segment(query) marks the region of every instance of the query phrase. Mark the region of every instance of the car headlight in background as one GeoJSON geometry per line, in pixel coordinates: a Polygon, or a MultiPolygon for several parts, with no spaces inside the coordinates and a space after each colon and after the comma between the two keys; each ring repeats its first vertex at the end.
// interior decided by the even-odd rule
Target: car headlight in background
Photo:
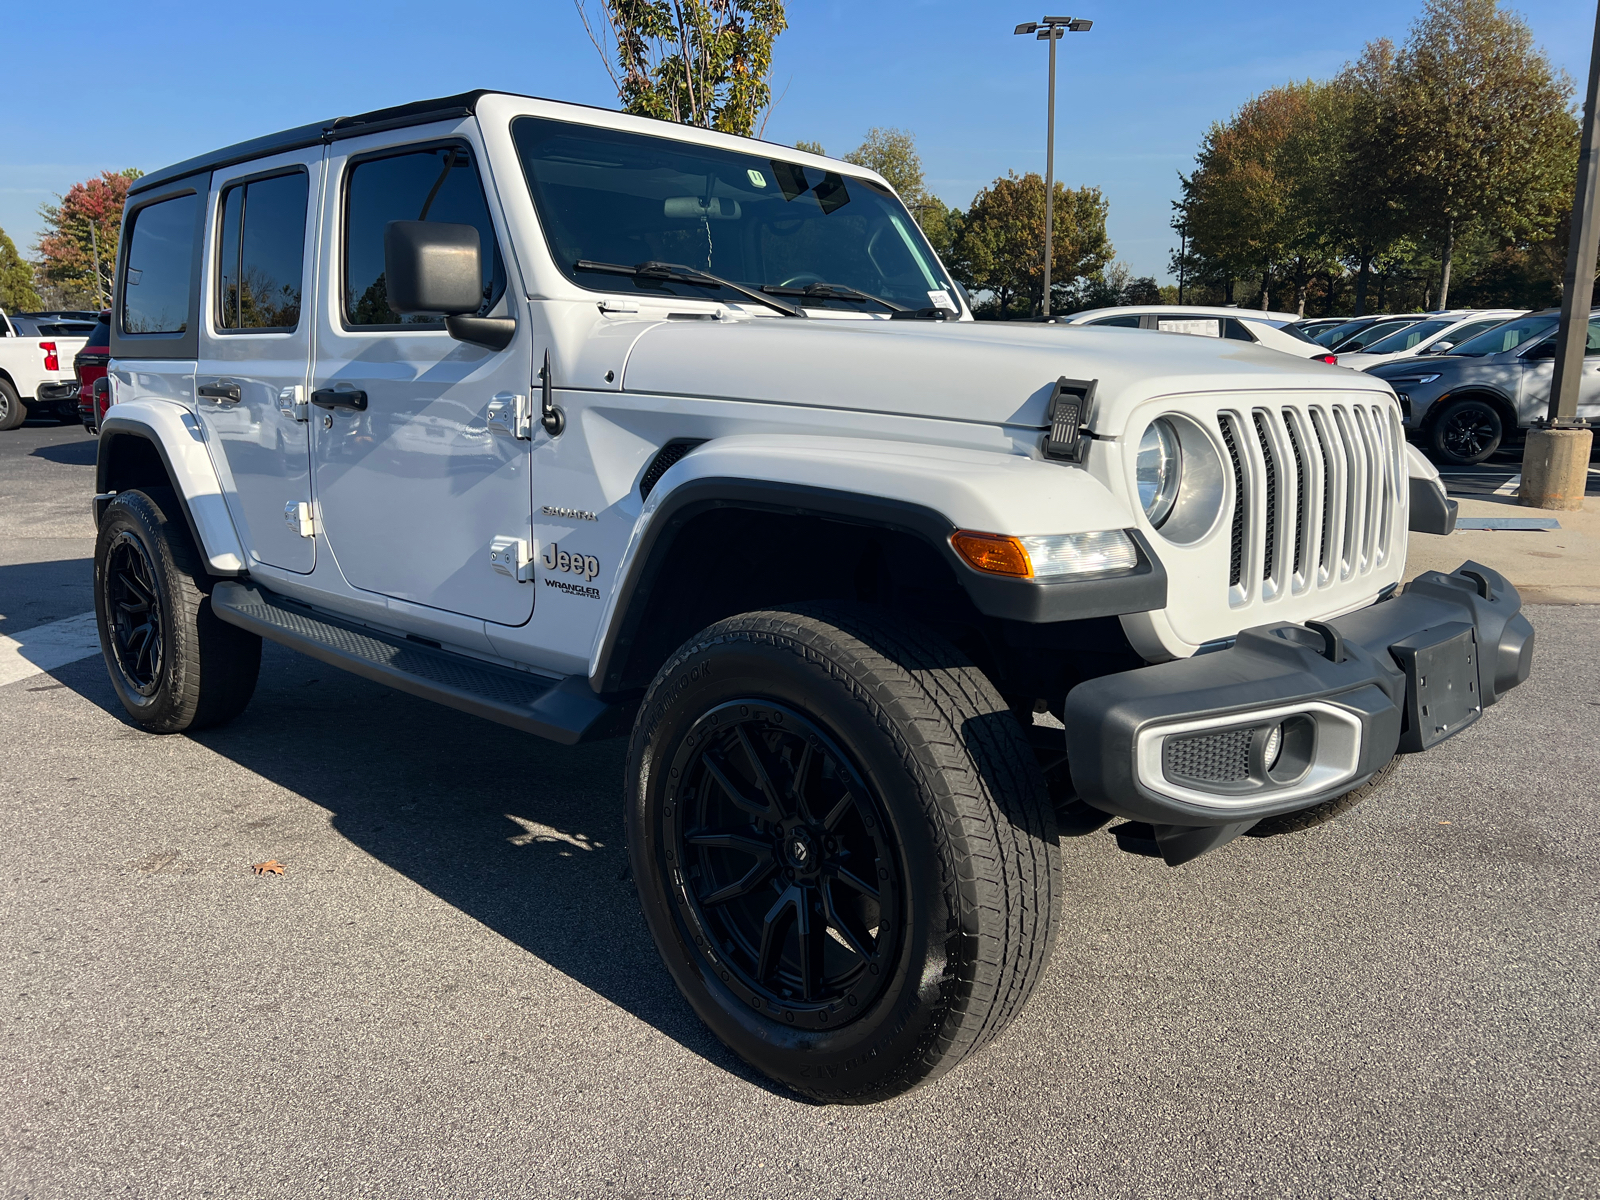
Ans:
{"type": "Polygon", "coordinates": [[[1144,511],[1153,526],[1160,528],[1170,515],[1177,500],[1182,471],[1182,456],[1178,436],[1170,420],[1164,417],[1151,423],[1141,439],[1136,457],[1136,476],[1139,498],[1144,511]]]}
{"type": "Polygon", "coordinates": [[[1207,535],[1215,525],[1225,503],[1226,487],[1221,455],[1210,434],[1189,417],[1170,412],[1153,420],[1141,435],[1133,471],[1139,500],[1148,519],[1164,538],[1178,544],[1192,544],[1207,535]]]}
{"type": "Polygon", "coordinates": [[[1404,385],[1425,385],[1436,381],[1441,377],[1440,373],[1424,374],[1390,377],[1385,380],[1393,386],[1404,385]]]}

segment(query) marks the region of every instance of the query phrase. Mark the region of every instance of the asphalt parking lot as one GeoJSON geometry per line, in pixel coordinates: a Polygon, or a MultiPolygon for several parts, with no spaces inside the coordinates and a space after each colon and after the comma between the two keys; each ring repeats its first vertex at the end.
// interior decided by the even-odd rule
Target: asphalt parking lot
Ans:
{"type": "MultiPolygon", "coordinates": [[[[1403,764],[1391,789],[1332,826],[1274,839],[1243,839],[1180,869],[1120,853],[1105,831],[1065,843],[1068,908],[1053,964],[1032,1005],[995,1046],[940,1082],[872,1108],[815,1107],[774,1089],[719,1047],[675,993],[651,946],[622,866],[620,743],[564,749],[378,687],[269,646],[255,703],[233,725],[192,737],[150,737],[123,720],[97,656],[36,671],[25,653],[0,654],[0,990],[0,1194],[13,1197],[152,1196],[1271,1197],[1572,1196],[1600,1194],[1600,804],[1600,608],[1531,608],[1540,639],[1534,677],[1459,738],[1403,764]],[[286,864],[283,876],[250,873],[265,858],[286,864]]],[[[0,438],[0,635],[26,648],[31,633],[89,611],[93,442],[80,431],[32,424],[0,438]]],[[[75,655],[69,626],[53,655],[75,655]]]]}

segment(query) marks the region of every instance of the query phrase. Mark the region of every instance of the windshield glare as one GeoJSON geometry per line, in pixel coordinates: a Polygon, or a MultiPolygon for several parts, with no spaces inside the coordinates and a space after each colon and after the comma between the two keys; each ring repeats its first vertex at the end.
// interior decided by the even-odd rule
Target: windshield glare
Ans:
{"type": "Polygon", "coordinates": [[[1329,346],[1361,328],[1367,323],[1363,319],[1351,320],[1322,330],[1312,335],[1312,340],[1323,346],[1329,346]]]}
{"type": "MultiPolygon", "coordinates": [[[[609,292],[626,291],[747,303],[725,289],[579,270],[579,260],[632,266],[652,260],[712,273],[749,288],[799,289],[820,284],[856,289],[912,310],[939,307],[960,311],[954,288],[905,207],[879,184],[782,160],[634,133],[522,116],[512,122],[512,135],[553,256],[566,277],[587,288],[609,292]]],[[[808,306],[881,314],[887,309],[869,300],[789,296],[808,306]]]]}
{"type": "Polygon", "coordinates": [[[1558,315],[1552,313],[1529,316],[1507,322],[1460,344],[1447,353],[1451,355],[1470,356],[1481,356],[1501,353],[1514,349],[1520,345],[1547,332],[1558,323],[1558,315]]]}
{"type": "Polygon", "coordinates": [[[1419,322],[1401,329],[1367,346],[1364,352],[1375,354],[1401,352],[1412,349],[1421,342],[1450,327],[1455,322],[1451,320],[1436,320],[1419,322]]]}

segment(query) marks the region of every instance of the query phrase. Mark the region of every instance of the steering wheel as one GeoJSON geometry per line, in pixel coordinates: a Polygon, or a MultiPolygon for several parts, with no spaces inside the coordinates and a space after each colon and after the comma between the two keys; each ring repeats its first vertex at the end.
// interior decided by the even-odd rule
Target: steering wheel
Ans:
{"type": "Polygon", "coordinates": [[[794,287],[801,287],[811,284],[820,284],[825,282],[821,275],[811,272],[801,272],[781,282],[778,286],[787,288],[794,287]]]}

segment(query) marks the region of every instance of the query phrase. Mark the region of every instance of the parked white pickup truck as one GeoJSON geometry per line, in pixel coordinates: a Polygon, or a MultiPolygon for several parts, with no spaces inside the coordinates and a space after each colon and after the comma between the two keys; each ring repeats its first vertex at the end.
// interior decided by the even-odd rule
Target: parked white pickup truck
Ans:
{"type": "Polygon", "coordinates": [[[65,419],[77,420],[76,381],[72,363],[74,355],[87,343],[84,336],[32,335],[0,309],[0,431],[12,430],[25,422],[31,408],[41,414],[48,411],[65,419]]]}

